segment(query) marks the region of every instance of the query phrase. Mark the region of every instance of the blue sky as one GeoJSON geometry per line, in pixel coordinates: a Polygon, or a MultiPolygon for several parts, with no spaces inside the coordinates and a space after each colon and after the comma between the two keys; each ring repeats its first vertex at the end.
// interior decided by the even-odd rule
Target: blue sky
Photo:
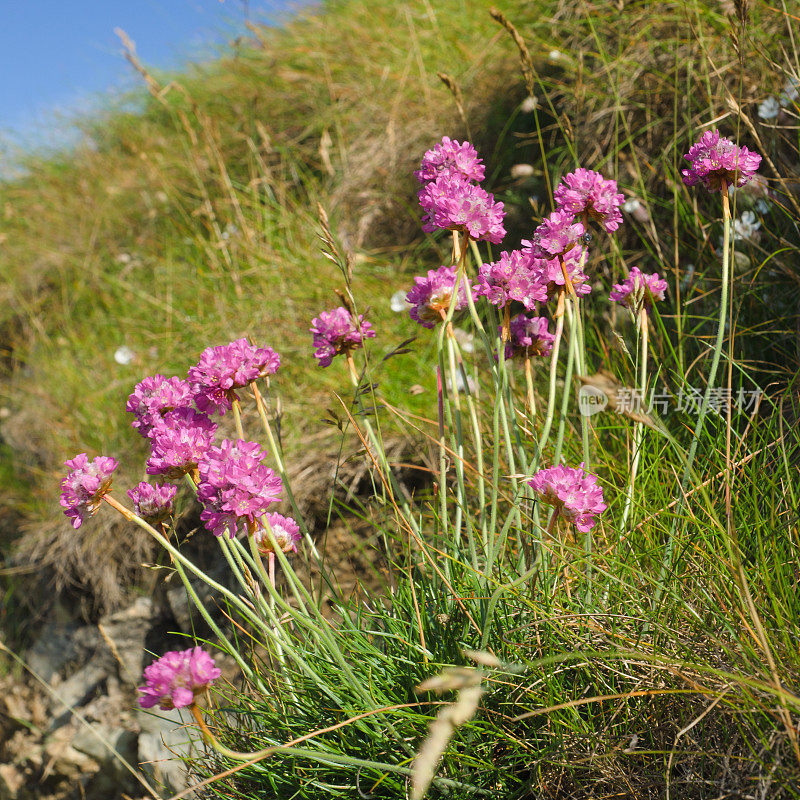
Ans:
{"type": "Polygon", "coordinates": [[[102,103],[105,96],[138,84],[123,56],[113,28],[120,27],[135,41],[142,62],[157,68],[176,68],[186,61],[211,56],[216,46],[243,32],[246,17],[258,22],[275,21],[283,10],[298,6],[288,0],[113,0],[0,0],[0,140],[21,146],[57,145],[65,141],[65,118],[102,103]]]}

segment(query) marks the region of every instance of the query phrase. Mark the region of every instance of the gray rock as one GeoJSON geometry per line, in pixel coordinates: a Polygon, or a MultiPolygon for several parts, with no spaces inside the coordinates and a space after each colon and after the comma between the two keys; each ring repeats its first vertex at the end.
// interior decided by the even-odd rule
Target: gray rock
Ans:
{"type": "Polygon", "coordinates": [[[71,718],[72,709],[82,706],[92,695],[107,676],[107,664],[103,663],[103,659],[97,659],[91,661],[62,683],[52,687],[53,693],[51,704],[54,716],[49,728],[51,732],[63,725],[71,718]]]}
{"type": "Polygon", "coordinates": [[[181,757],[190,753],[193,748],[179,710],[165,711],[158,710],[157,714],[140,711],[136,715],[141,729],[138,742],[138,755],[141,769],[150,779],[164,787],[168,795],[177,793],[188,787],[189,783],[187,773],[181,757]]]}
{"type": "Polygon", "coordinates": [[[145,638],[152,625],[153,603],[149,598],[140,597],[128,608],[103,618],[98,625],[100,632],[120,665],[120,677],[127,683],[135,685],[140,681],[145,653],[145,638]]]}

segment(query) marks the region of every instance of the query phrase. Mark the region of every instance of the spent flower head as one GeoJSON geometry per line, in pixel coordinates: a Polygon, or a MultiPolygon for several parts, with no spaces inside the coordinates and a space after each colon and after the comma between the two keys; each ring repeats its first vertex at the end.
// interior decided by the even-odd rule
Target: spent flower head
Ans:
{"type": "Polygon", "coordinates": [[[483,180],[485,171],[483,164],[472,144],[466,141],[460,143],[445,136],[441,142],[425,153],[421,163],[421,169],[413,173],[420,183],[434,180],[442,174],[461,177],[466,180],[479,182],[483,180]]]}
{"type": "Polygon", "coordinates": [[[158,374],[153,376],[149,376],[137,383],[126,404],[126,410],[134,415],[132,426],[144,436],[148,436],[153,426],[159,422],[164,414],[179,408],[188,408],[192,406],[194,392],[189,383],[175,376],[169,378],[158,374]]]}
{"type": "MultiPolygon", "coordinates": [[[[442,266],[437,269],[428,271],[427,276],[415,277],[414,286],[406,296],[406,302],[411,305],[409,311],[410,317],[427,328],[433,328],[442,318],[442,312],[447,312],[453,300],[453,296],[457,275],[456,269],[451,266],[442,266]]],[[[465,287],[463,281],[459,285],[459,289],[455,302],[455,311],[460,310],[466,306],[468,301],[465,287]]]]}
{"type": "Polygon", "coordinates": [[[206,414],[190,409],[177,409],[166,414],[150,431],[151,453],[146,465],[146,472],[151,475],[161,474],[173,479],[177,479],[196,469],[199,461],[212,444],[217,427],[206,414]]]}
{"type": "Polygon", "coordinates": [[[364,315],[358,315],[357,321],[346,307],[341,306],[330,311],[320,313],[319,317],[313,318],[310,330],[313,336],[314,355],[317,359],[320,367],[328,367],[336,355],[349,353],[353,349],[362,348],[364,339],[374,338],[376,334],[371,324],[364,319],[364,315]]]}
{"type": "Polygon", "coordinates": [[[209,448],[198,464],[199,480],[197,490],[197,498],[204,506],[201,517],[207,529],[217,536],[227,533],[233,539],[242,528],[253,533],[260,524],[260,519],[272,504],[280,500],[283,487],[281,479],[274,471],[262,463],[266,455],[257,443],[239,440],[223,440],[220,445],[209,448]]]}
{"type": "Polygon", "coordinates": [[[522,242],[530,251],[533,257],[539,259],[552,259],[566,253],[572,249],[585,233],[585,229],[582,223],[575,218],[574,214],[564,210],[557,209],[544,219],[534,232],[532,240],[522,242]]]}
{"type": "Polygon", "coordinates": [[[225,345],[209,347],[203,351],[197,364],[189,369],[188,377],[193,386],[197,408],[204,413],[218,412],[222,415],[232,407],[232,401],[238,398],[235,390],[246,386],[257,379],[275,373],[280,365],[280,357],[271,347],[259,348],[252,345],[244,337],[225,345]]]}
{"type": "Polygon", "coordinates": [[[151,708],[157,705],[163,710],[192,706],[196,701],[221,674],[210,655],[200,645],[183,651],[169,651],[143,670],[145,685],[138,687],[142,695],[139,699],[140,707],[151,708]]]}
{"type": "Polygon", "coordinates": [[[566,175],[555,191],[554,198],[558,207],[569,214],[584,215],[596,220],[609,232],[615,231],[623,221],[620,209],[626,198],[618,191],[616,180],[604,178],[599,172],[580,168],[566,175]]]}
{"type": "Polygon", "coordinates": [[[458,175],[443,174],[426,184],[419,190],[419,202],[425,212],[422,222],[422,229],[429,233],[439,229],[459,231],[466,233],[474,240],[485,240],[496,244],[502,241],[506,233],[503,223],[504,216],[503,203],[495,201],[493,195],[458,175]]]}
{"type": "MultiPolygon", "coordinates": [[[[264,516],[277,546],[285,553],[297,551],[297,546],[302,537],[298,523],[292,518],[276,513],[269,513],[264,516]]],[[[273,551],[273,545],[267,530],[261,527],[253,534],[259,550],[262,555],[267,555],[273,551]]]]}
{"type": "Polygon", "coordinates": [[[632,267],[627,278],[620,284],[615,284],[610,294],[610,300],[622,303],[636,315],[643,307],[648,313],[654,302],[663,300],[667,285],[666,280],[660,278],[658,273],[648,274],[643,273],[638,267],[632,267]]]}
{"type": "MultiPolygon", "coordinates": [[[[548,331],[548,320],[543,317],[528,317],[521,313],[510,320],[510,337],[505,346],[505,356],[507,360],[514,357],[527,358],[548,355],[551,351],[556,337],[548,331]]],[[[502,335],[502,325],[498,329],[502,335]]]]}
{"type": "Polygon", "coordinates": [[[578,531],[587,532],[593,528],[596,522],[595,517],[608,508],[603,499],[602,489],[597,483],[597,477],[585,472],[583,462],[579,468],[572,468],[562,465],[540,470],[528,482],[543,502],[554,507],[558,515],[574,523],[578,531]]]}
{"type": "Polygon", "coordinates": [[[172,513],[177,487],[171,484],[154,485],[147,482],[141,482],[127,493],[133,503],[135,513],[150,523],[160,522],[168,518],[172,513]]]}
{"type": "Polygon", "coordinates": [[[752,179],[760,165],[761,157],[744,146],[739,146],[729,139],[720,136],[718,130],[705,132],[684,157],[691,165],[682,171],[684,183],[689,187],[700,183],[711,191],[721,191],[732,185],[738,187],[743,186],[752,179]]]}
{"type": "Polygon", "coordinates": [[[478,282],[474,287],[475,295],[486,297],[492,305],[504,306],[513,300],[522,303],[528,311],[534,309],[536,302],[547,302],[547,287],[540,282],[540,276],[532,267],[532,259],[529,254],[518,250],[502,253],[498,262],[481,264],[478,274],[478,282]]]}
{"type": "Polygon", "coordinates": [[[99,456],[89,462],[87,454],[83,453],[63,463],[70,470],[60,483],[61,492],[59,500],[66,516],[71,519],[74,529],[79,528],[84,521],[94,515],[99,508],[103,496],[111,489],[112,475],[119,463],[113,457],[99,456]]]}

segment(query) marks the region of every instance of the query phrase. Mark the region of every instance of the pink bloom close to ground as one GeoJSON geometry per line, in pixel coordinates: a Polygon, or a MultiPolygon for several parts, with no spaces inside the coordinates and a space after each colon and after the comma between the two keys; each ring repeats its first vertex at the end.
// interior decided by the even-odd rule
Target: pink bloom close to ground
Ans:
{"type": "Polygon", "coordinates": [[[371,324],[364,319],[364,315],[359,315],[357,321],[345,307],[339,307],[330,311],[320,313],[319,317],[313,319],[310,330],[313,336],[314,355],[317,359],[320,367],[326,367],[330,365],[336,355],[347,353],[353,349],[362,348],[364,339],[374,338],[376,334],[371,324]]]}
{"type": "Polygon", "coordinates": [[[539,281],[539,276],[532,268],[532,260],[529,254],[516,250],[509,252],[502,252],[498,262],[481,264],[478,274],[478,282],[474,287],[475,295],[486,297],[492,305],[504,306],[513,300],[520,302],[529,310],[534,309],[536,302],[547,302],[547,287],[539,281]]]}
{"type": "Polygon", "coordinates": [[[543,259],[552,259],[564,254],[573,248],[586,231],[581,222],[575,219],[574,215],[566,211],[556,210],[543,220],[534,232],[532,240],[523,242],[534,258],[543,259]]]}
{"type": "MultiPolygon", "coordinates": [[[[456,268],[448,266],[442,266],[435,270],[429,270],[426,276],[414,278],[415,285],[406,296],[406,302],[411,305],[409,312],[411,318],[427,328],[432,328],[442,320],[441,312],[447,312],[451,304],[457,276],[456,268]]],[[[455,302],[455,311],[460,310],[466,306],[468,301],[465,287],[462,279],[455,302]]]]}
{"type": "Polygon", "coordinates": [[[281,499],[283,487],[281,479],[273,470],[261,463],[266,456],[257,443],[240,440],[223,440],[220,445],[209,448],[198,464],[199,480],[197,491],[198,499],[204,507],[201,517],[207,529],[219,537],[226,532],[233,539],[242,527],[246,530],[254,530],[260,524],[259,518],[267,512],[269,506],[281,499]]]}
{"type": "Polygon", "coordinates": [[[82,453],[63,463],[70,470],[60,483],[61,493],[59,500],[66,516],[71,519],[74,529],[79,528],[83,522],[93,516],[99,508],[103,496],[111,489],[112,475],[119,462],[112,457],[98,456],[90,462],[86,453],[82,453]]]}
{"type": "MultiPolygon", "coordinates": [[[[268,513],[264,518],[270,527],[276,543],[283,553],[297,552],[297,546],[302,537],[298,523],[292,518],[276,513],[268,513]]],[[[273,549],[271,540],[264,528],[259,528],[254,535],[259,551],[263,555],[268,555],[273,549]]]]}
{"type": "Polygon", "coordinates": [[[169,517],[173,510],[173,505],[177,490],[177,487],[171,484],[155,485],[145,482],[141,482],[127,493],[133,503],[135,513],[149,522],[159,522],[169,517]]]}
{"type": "Polygon", "coordinates": [[[217,427],[207,415],[188,408],[168,412],[150,431],[151,453],[146,465],[146,472],[151,475],[163,474],[172,479],[177,479],[196,468],[199,461],[212,444],[217,427]]]}
{"type": "Polygon", "coordinates": [[[617,183],[612,179],[606,179],[599,172],[580,168],[566,175],[555,191],[554,198],[559,208],[570,214],[578,216],[585,214],[596,220],[609,232],[615,231],[623,221],[620,208],[624,202],[624,196],[617,191],[617,183]]]}
{"type": "Polygon", "coordinates": [[[252,345],[244,337],[226,345],[210,347],[203,351],[197,364],[189,369],[188,378],[193,387],[197,408],[204,413],[218,412],[222,415],[232,407],[232,401],[237,398],[235,390],[246,386],[257,379],[275,373],[280,365],[280,357],[271,347],[259,348],[252,345]]]}
{"type": "Polygon", "coordinates": [[[579,531],[588,532],[595,526],[595,517],[605,511],[608,506],[604,503],[602,489],[597,483],[597,477],[585,472],[583,463],[577,468],[572,468],[562,465],[540,470],[528,482],[543,502],[554,507],[560,516],[574,523],[579,531]]]}
{"type": "MultiPolygon", "coordinates": [[[[556,337],[548,331],[548,319],[541,317],[528,317],[523,314],[519,314],[510,320],[510,338],[505,347],[505,356],[507,360],[516,357],[522,358],[549,355],[556,337]]],[[[502,325],[498,329],[502,334],[502,325]]]]}
{"type": "Polygon", "coordinates": [[[643,273],[638,267],[632,267],[626,280],[619,284],[614,285],[610,294],[610,300],[622,303],[636,314],[643,306],[648,312],[655,301],[660,301],[664,299],[664,294],[667,288],[667,281],[660,278],[658,273],[648,274],[643,273]]]}
{"type": "Polygon", "coordinates": [[[189,383],[175,376],[168,378],[159,374],[146,377],[136,385],[126,404],[126,410],[135,416],[132,426],[144,436],[148,436],[151,430],[167,412],[180,408],[190,408],[193,402],[193,390],[189,383]]]}
{"type": "Polygon", "coordinates": [[[705,132],[684,157],[690,164],[689,168],[682,171],[684,183],[689,187],[700,183],[711,191],[721,191],[730,186],[742,187],[752,179],[760,165],[761,157],[744,146],[738,146],[729,139],[720,136],[719,131],[715,130],[705,132]]]}
{"type": "Polygon", "coordinates": [[[163,710],[192,706],[200,694],[204,693],[213,682],[220,677],[221,673],[208,653],[200,647],[196,646],[183,651],[169,651],[143,670],[145,685],[138,688],[142,695],[139,699],[140,707],[151,708],[157,705],[163,710]]]}
{"type": "Polygon", "coordinates": [[[473,145],[467,141],[460,143],[445,136],[441,142],[425,153],[421,163],[421,169],[414,173],[416,178],[422,183],[435,180],[440,175],[444,174],[456,177],[460,176],[466,180],[480,182],[484,177],[485,169],[473,145]]]}

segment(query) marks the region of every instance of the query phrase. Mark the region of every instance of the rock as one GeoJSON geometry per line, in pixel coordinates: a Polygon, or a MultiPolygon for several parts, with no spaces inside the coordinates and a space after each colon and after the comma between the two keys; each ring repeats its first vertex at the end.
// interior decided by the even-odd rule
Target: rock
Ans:
{"type": "Polygon", "coordinates": [[[75,634],[80,626],[74,623],[65,623],[54,619],[45,624],[31,647],[28,651],[26,659],[31,669],[46,681],[49,682],[66,667],[69,662],[75,660],[79,654],[74,640],[75,634]]]}
{"type": "Polygon", "coordinates": [[[142,771],[155,782],[164,786],[168,796],[179,792],[188,787],[189,783],[186,768],[180,756],[188,755],[192,747],[186,727],[178,710],[158,711],[158,715],[139,710],[137,717],[141,730],[138,743],[138,755],[142,771]]]}
{"type": "Polygon", "coordinates": [[[62,683],[53,687],[53,697],[51,705],[53,709],[54,717],[50,725],[50,732],[67,723],[71,717],[72,709],[79,707],[87,701],[107,676],[108,668],[102,659],[96,659],[91,661],[62,683]]]}
{"type": "Polygon", "coordinates": [[[140,791],[142,786],[121,759],[125,760],[134,770],[138,766],[138,733],[131,730],[94,723],[91,727],[81,725],[71,742],[71,747],[99,764],[100,768],[86,787],[87,796],[100,797],[114,797],[123,789],[126,793],[140,791]]]}
{"type": "Polygon", "coordinates": [[[99,630],[120,665],[120,676],[127,683],[135,685],[140,681],[145,653],[145,638],[152,625],[153,603],[149,598],[140,597],[129,607],[121,611],[103,618],[98,625],[99,630]]]}
{"type": "Polygon", "coordinates": [[[44,765],[43,778],[46,779],[53,775],[63,777],[72,783],[76,783],[99,771],[100,767],[97,762],[71,746],[72,731],[67,727],[57,730],[47,741],[44,748],[44,765]]]}

